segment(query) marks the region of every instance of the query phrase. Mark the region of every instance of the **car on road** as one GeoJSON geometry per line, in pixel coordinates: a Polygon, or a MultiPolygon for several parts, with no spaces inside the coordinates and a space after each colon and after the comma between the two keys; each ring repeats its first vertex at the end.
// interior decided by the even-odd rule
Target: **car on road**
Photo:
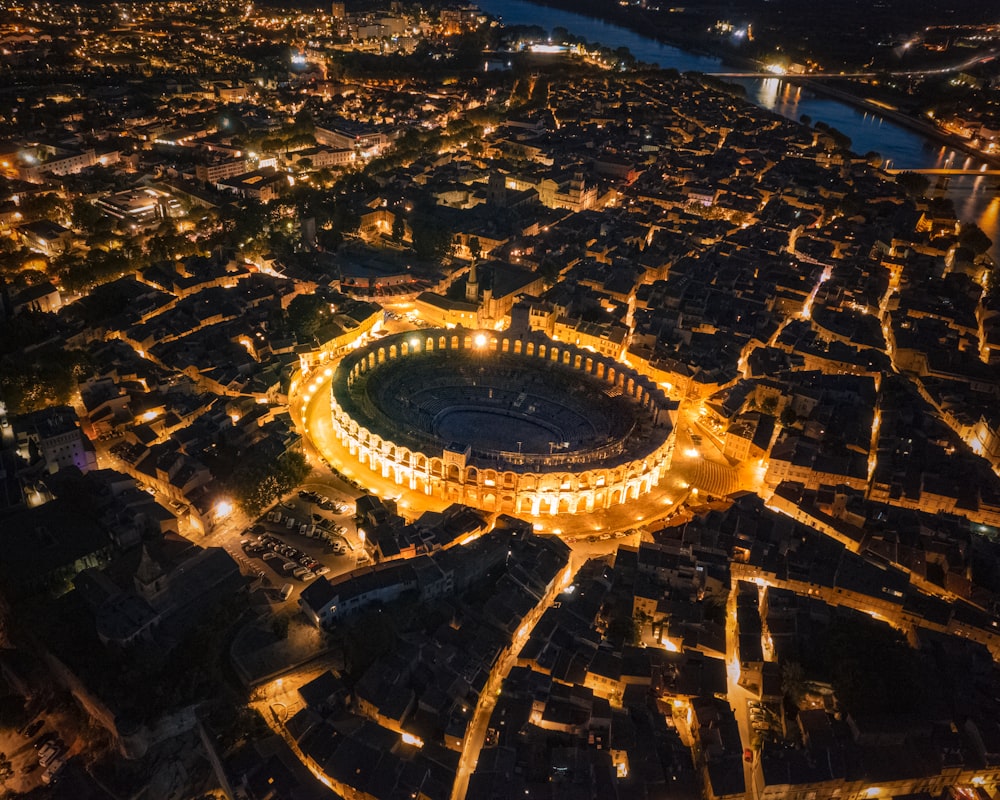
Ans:
{"type": "Polygon", "coordinates": [[[24,729],[22,734],[25,738],[29,739],[35,736],[45,725],[45,718],[34,721],[24,729]]]}
{"type": "Polygon", "coordinates": [[[743,753],[744,761],[748,763],[752,763],[753,759],[753,751],[749,748],[745,748],[743,753]]]}

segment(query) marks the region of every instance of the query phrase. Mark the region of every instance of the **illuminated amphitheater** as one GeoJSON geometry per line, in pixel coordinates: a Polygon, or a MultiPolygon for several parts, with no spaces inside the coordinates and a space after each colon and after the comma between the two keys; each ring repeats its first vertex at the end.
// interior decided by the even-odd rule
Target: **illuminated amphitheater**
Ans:
{"type": "Polygon", "coordinates": [[[535,515],[584,512],[613,506],[650,492],[669,468],[674,440],[671,413],[676,407],[653,382],[611,359],[534,334],[520,335],[460,330],[422,330],[386,337],[345,357],[336,370],[330,391],[334,433],[355,460],[402,487],[487,510],[535,515]]]}

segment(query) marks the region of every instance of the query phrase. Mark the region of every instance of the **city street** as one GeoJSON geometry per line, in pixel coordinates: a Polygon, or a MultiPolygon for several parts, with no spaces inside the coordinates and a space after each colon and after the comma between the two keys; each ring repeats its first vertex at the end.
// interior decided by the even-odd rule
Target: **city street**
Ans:
{"type": "MultiPolygon", "coordinates": [[[[539,604],[526,617],[517,632],[507,655],[495,671],[477,707],[476,712],[467,732],[464,746],[452,792],[452,800],[464,800],[468,789],[468,782],[477,765],[480,752],[484,744],[490,718],[496,702],[496,695],[503,681],[516,663],[518,654],[530,637],[533,630],[546,611],[560,594],[562,586],[548,602],[539,604]]],[[[586,560],[586,556],[580,556],[574,551],[565,572],[571,579],[586,560]]],[[[563,586],[568,585],[568,579],[563,586]]]]}
{"type": "MultiPolygon", "coordinates": [[[[609,536],[610,544],[602,549],[606,553],[617,546],[612,534],[642,527],[651,528],[673,515],[682,503],[700,505],[714,497],[722,497],[740,488],[739,473],[722,454],[720,444],[699,418],[698,405],[688,402],[680,414],[676,442],[671,471],[651,493],[629,503],[584,514],[542,515],[532,519],[538,532],[563,535],[570,544],[595,537],[609,536]]],[[[448,505],[448,501],[410,490],[358,464],[334,435],[330,414],[330,384],[335,366],[328,365],[300,379],[293,388],[290,403],[293,416],[304,431],[311,464],[325,462],[372,493],[397,500],[400,514],[415,519],[426,510],[441,511],[448,505]]],[[[310,479],[334,488],[350,486],[331,472],[320,478],[318,469],[310,479]]]]}

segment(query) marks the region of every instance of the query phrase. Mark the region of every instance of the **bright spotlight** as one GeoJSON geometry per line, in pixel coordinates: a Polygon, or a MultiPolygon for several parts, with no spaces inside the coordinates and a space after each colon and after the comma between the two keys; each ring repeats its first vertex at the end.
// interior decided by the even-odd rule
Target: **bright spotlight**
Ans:
{"type": "Polygon", "coordinates": [[[476,347],[481,348],[485,347],[487,343],[487,338],[485,334],[481,333],[475,336],[474,341],[476,347]]]}

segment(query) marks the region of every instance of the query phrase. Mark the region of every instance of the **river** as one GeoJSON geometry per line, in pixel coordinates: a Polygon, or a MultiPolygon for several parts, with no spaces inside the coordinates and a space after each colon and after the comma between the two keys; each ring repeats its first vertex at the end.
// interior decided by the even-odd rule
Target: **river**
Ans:
{"type": "MultiPolygon", "coordinates": [[[[843,102],[817,94],[776,77],[761,79],[740,79],[751,102],[794,120],[807,114],[814,122],[823,121],[852,139],[852,149],[859,153],[878,151],[892,168],[907,169],[945,168],[979,169],[984,163],[961,151],[942,146],[914,131],[843,102]]],[[[556,27],[562,27],[592,43],[596,42],[612,48],[627,47],[638,60],[683,72],[696,71],[707,73],[727,71],[719,59],[691,53],[665,44],[622,27],[571,12],[539,5],[523,0],[476,0],[481,9],[511,25],[537,25],[549,31],[556,27]]],[[[997,178],[984,176],[957,176],[949,178],[946,194],[954,203],[958,217],[963,221],[976,222],[993,241],[992,257],[1000,262],[1000,196],[997,178]]]]}

